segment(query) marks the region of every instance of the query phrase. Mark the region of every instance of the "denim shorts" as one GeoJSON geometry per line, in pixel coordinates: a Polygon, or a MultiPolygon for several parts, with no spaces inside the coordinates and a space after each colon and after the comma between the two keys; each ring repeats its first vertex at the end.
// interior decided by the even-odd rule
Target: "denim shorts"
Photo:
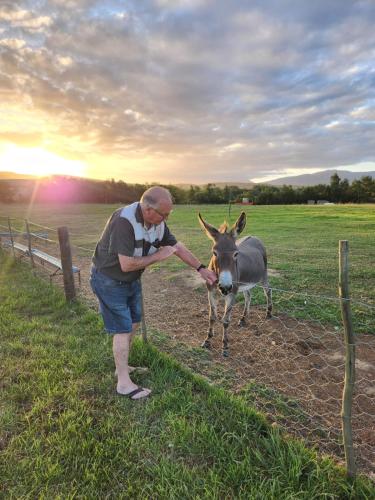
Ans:
{"type": "Polygon", "coordinates": [[[99,309],[103,319],[106,331],[111,334],[124,333],[131,333],[133,329],[133,324],[141,321],[142,308],[141,285],[140,280],[136,280],[132,282],[118,281],[106,276],[93,267],[91,271],[90,282],[91,287],[99,302],[99,309]]]}

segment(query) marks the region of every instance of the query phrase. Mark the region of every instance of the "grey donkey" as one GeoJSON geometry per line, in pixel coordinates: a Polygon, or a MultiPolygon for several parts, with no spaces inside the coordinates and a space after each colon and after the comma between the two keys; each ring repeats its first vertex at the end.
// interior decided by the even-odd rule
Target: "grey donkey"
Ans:
{"type": "Polygon", "coordinates": [[[245,301],[243,313],[238,326],[246,326],[246,319],[249,314],[251,299],[251,290],[257,283],[261,283],[267,300],[267,319],[272,317],[272,292],[268,281],[266,248],[258,238],[251,236],[247,236],[237,239],[246,225],[246,215],[243,211],[238,219],[229,231],[226,222],[218,229],[206,222],[199,212],[198,217],[201,225],[207,235],[214,243],[212,249],[212,256],[208,267],[216,273],[218,280],[214,285],[207,285],[209,305],[209,327],[208,334],[201,347],[211,348],[211,340],[214,334],[214,324],[217,319],[217,306],[218,290],[225,298],[225,311],[222,319],[223,327],[223,356],[227,357],[229,353],[228,346],[228,329],[231,317],[232,308],[235,303],[235,298],[238,292],[243,292],[245,301]]]}

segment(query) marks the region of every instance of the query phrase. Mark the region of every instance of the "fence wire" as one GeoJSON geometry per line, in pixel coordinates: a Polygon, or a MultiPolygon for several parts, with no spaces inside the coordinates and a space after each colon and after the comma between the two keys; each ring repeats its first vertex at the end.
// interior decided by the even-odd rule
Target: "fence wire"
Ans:
{"type": "MultiPolygon", "coordinates": [[[[345,363],[345,349],[340,304],[337,294],[337,254],[330,256],[323,252],[320,259],[315,255],[310,273],[303,265],[306,258],[296,250],[293,256],[289,251],[284,253],[270,249],[270,266],[275,272],[270,278],[273,294],[274,311],[272,319],[266,319],[264,297],[261,289],[254,289],[248,324],[243,328],[236,326],[244,307],[241,298],[234,309],[229,332],[230,358],[223,358],[221,346],[221,324],[217,324],[212,349],[208,351],[200,348],[208,326],[204,287],[187,287],[186,282],[167,269],[145,273],[144,283],[147,325],[153,329],[152,341],[162,350],[168,352],[195,371],[207,377],[212,382],[238,394],[264,414],[274,424],[289,434],[303,439],[321,453],[331,455],[339,462],[344,463],[341,424],[341,408],[345,363]],[[300,277],[298,284],[293,291],[282,288],[278,273],[282,274],[285,283],[291,275],[299,273],[300,277]],[[310,274],[315,280],[322,280],[321,294],[315,293],[313,288],[302,291],[303,284],[309,284],[310,274]],[[283,263],[293,261],[293,267],[287,268],[283,263]]],[[[365,294],[357,293],[357,300],[351,300],[354,328],[356,335],[356,378],[352,412],[353,437],[358,470],[375,479],[375,307],[372,289],[368,288],[365,294]]],[[[88,284],[94,246],[78,244],[81,235],[70,234],[73,263],[81,269],[82,283],[79,294],[92,305],[97,304],[88,284]]],[[[60,256],[56,229],[29,222],[29,227],[32,234],[32,244],[54,256],[60,256]]],[[[13,221],[15,241],[25,241],[24,221],[13,221]]],[[[356,257],[351,260],[355,270],[359,271],[361,258],[356,257]]],[[[0,232],[7,232],[7,224],[2,220],[0,224],[0,232]]]]}
{"type": "MultiPolygon", "coordinates": [[[[266,416],[274,425],[278,425],[287,433],[303,439],[320,452],[331,455],[340,463],[344,464],[344,452],[342,434],[342,398],[345,370],[345,349],[340,300],[336,297],[328,297],[273,288],[274,313],[272,319],[266,319],[266,307],[261,290],[253,291],[254,298],[247,326],[241,329],[237,324],[242,315],[243,302],[236,304],[229,329],[229,358],[222,358],[222,325],[217,323],[211,350],[198,349],[204,339],[208,324],[207,312],[202,305],[203,296],[180,287],[177,280],[155,278],[149,273],[152,286],[158,284],[159,292],[168,299],[165,305],[160,300],[155,307],[155,295],[145,285],[146,299],[146,319],[156,330],[153,338],[158,347],[174,355],[183,363],[216,383],[239,394],[266,416]]],[[[356,379],[352,411],[353,437],[358,470],[375,478],[375,343],[374,326],[375,308],[365,303],[351,301],[357,333],[356,362],[356,379]]],[[[224,313],[222,304],[219,316],[224,313]]]]}

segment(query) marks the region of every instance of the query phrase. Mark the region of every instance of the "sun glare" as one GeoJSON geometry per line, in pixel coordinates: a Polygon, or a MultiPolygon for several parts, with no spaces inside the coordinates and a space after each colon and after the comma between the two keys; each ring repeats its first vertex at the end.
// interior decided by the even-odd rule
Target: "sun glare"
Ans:
{"type": "Polygon", "coordinates": [[[84,176],[87,170],[87,165],[83,162],[75,160],[69,160],[43,149],[39,148],[23,148],[13,145],[7,145],[0,154],[0,170],[13,172],[21,174],[27,174],[41,177],[56,174],[71,176],[84,176]]]}

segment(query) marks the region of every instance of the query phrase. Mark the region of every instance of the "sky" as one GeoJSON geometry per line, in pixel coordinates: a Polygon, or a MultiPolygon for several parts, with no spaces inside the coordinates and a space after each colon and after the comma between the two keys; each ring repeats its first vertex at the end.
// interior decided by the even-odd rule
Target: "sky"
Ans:
{"type": "Polygon", "coordinates": [[[357,171],[375,170],[375,0],[255,0],[251,1],[205,0],[23,0],[0,0],[0,171],[15,171],[43,175],[51,172],[131,182],[193,183],[260,180],[336,168],[357,171]]]}

